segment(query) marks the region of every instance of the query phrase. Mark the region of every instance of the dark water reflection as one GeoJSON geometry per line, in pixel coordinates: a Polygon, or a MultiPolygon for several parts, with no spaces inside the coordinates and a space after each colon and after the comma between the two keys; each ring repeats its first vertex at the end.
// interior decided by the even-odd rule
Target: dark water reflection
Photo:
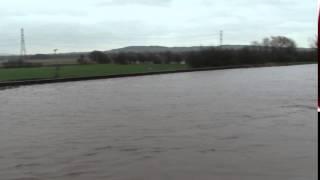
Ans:
{"type": "Polygon", "coordinates": [[[31,86],[0,91],[0,179],[38,180],[42,179],[73,180],[128,179],[132,180],[149,179],[161,180],[166,179],[228,180],[232,179],[257,180],[298,180],[316,178],[316,137],[317,113],[314,107],[316,100],[316,65],[211,71],[91,81],[31,86]]]}

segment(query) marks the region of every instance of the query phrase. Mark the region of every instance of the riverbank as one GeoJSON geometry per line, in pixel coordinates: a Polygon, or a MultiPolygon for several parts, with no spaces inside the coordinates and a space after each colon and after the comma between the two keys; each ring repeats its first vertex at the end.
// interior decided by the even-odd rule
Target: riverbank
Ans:
{"type": "MultiPolygon", "coordinates": [[[[66,82],[77,81],[91,80],[102,79],[115,78],[128,77],[139,76],[152,75],[163,74],[178,73],[198,71],[203,71],[218,70],[225,69],[248,68],[266,67],[279,66],[299,65],[308,64],[315,64],[313,63],[267,63],[269,64],[249,65],[244,65],[224,66],[204,68],[190,68],[185,65],[168,65],[164,66],[158,65],[159,67],[156,67],[157,65],[152,65],[146,69],[147,65],[142,68],[134,69],[129,70],[124,68],[120,72],[118,68],[118,74],[117,69],[113,69],[113,74],[101,75],[81,76],[77,77],[53,78],[44,78],[34,79],[26,80],[28,79],[20,80],[16,80],[0,81],[0,87],[20,86],[25,85],[43,84],[50,83],[66,82]]],[[[118,65],[124,67],[131,65],[118,65]]],[[[85,65],[81,66],[85,68],[85,65]]]]}

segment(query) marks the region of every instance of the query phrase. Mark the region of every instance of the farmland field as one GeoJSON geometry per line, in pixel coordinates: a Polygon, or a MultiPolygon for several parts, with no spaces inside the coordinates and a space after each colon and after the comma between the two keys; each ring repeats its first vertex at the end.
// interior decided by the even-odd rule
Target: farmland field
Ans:
{"type": "MultiPolygon", "coordinates": [[[[135,73],[152,72],[171,70],[179,70],[188,68],[188,65],[174,64],[150,64],[128,65],[104,64],[96,64],[92,65],[75,65],[61,66],[59,70],[59,78],[76,77],[85,77],[106,75],[135,73]]],[[[44,79],[51,78],[55,77],[56,71],[56,67],[38,67],[34,68],[9,68],[11,69],[0,68],[0,81],[26,80],[29,79],[44,79]]]]}

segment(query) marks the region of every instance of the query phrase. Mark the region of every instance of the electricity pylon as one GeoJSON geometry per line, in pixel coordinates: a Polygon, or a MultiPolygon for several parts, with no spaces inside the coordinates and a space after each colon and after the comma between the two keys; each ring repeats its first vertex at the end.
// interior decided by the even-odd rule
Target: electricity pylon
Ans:
{"type": "Polygon", "coordinates": [[[24,61],[27,53],[26,51],[25,38],[24,34],[24,30],[25,29],[21,28],[21,35],[20,50],[20,60],[23,61],[24,61]]]}

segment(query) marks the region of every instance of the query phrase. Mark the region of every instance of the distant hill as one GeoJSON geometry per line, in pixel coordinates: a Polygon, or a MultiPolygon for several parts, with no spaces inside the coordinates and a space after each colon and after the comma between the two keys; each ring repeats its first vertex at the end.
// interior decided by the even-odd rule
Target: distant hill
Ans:
{"type": "MultiPolygon", "coordinates": [[[[165,52],[167,51],[174,52],[183,52],[194,51],[198,51],[202,49],[212,48],[231,49],[238,50],[247,47],[253,47],[249,45],[223,45],[221,46],[201,46],[181,47],[176,47],[156,46],[130,46],[122,48],[114,49],[106,51],[104,52],[107,53],[113,53],[126,52],[145,53],[165,52]]],[[[309,48],[297,48],[298,51],[310,51],[313,49],[309,48]]]]}
{"type": "Polygon", "coordinates": [[[246,47],[250,47],[250,45],[223,45],[221,46],[217,46],[215,47],[219,47],[223,49],[232,49],[236,50],[241,49],[246,47]]]}
{"type": "Polygon", "coordinates": [[[174,47],[156,46],[129,46],[127,47],[121,48],[109,50],[110,51],[104,51],[107,53],[113,53],[126,52],[145,53],[164,52],[168,51],[173,52],[177,52],[196,51],[200,51],[198,50],[205,48],[209,48],[213,46],[201,46],[183,47],[174,47]]]}
{"type": "Polygon", "coordinates": [[[147,53],[154,52],[164,52],[168,51],[173,52],[179,52],[198,51],[203,49],[212,48],[217,48],[219,47],[223,49],[240,49],[250,46],[248,45],[224,45],[220,46],[200,46],[182,47],[175,47],[157,46],[130,46],[122,48],[114,49],[106,51],[104,52],[109,53],[129,52],[142,53],[149,52],[147,53]]]}
{"type": "Polygon", "coordinates": [[[0,53],[0,56],[9,56],[13,54],[4,53],[0,53]]]}

